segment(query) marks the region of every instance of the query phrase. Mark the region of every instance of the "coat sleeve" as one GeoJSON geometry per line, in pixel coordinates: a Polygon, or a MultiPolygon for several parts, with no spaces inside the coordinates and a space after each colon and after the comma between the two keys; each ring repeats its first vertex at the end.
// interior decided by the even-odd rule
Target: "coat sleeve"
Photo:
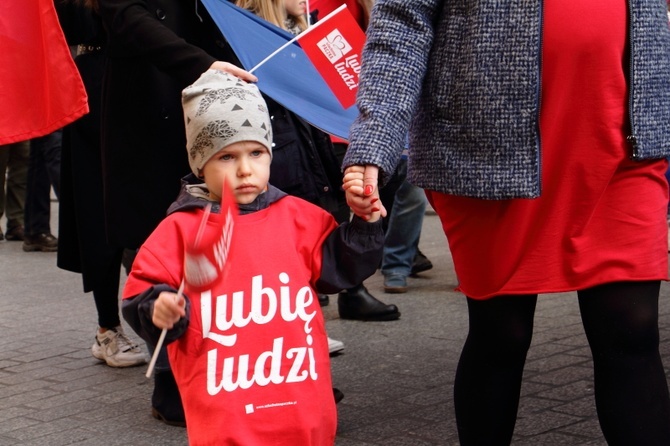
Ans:
{"type": "MultiPolygon", "coordinates": [[[[168,285],[160,284],[151,287],[144,292],[132,297],[123,300],[122,307],[122,314],[124,319],[137,334],[150,345],[156,346],[162,330],[155,326],[152,321],[152,317],[154,304],[160,293],[165,291],[177,293],[177,290],[168,285]]],[[[186,316],[180,319],[172,329],[168,330],[166,335],[165,342],[167,344],[181,337],[186,330],[188,326],[190,318],[190,301],[186,296],[186,316]]]]}
{"type": "Polygon", "coordinates": [[[363,51],[357,105],[360,112],[350,129],[350,142],[343,163],[343,168],[353,165],[374,165],[380,167],[380,184],[385,184],[392,175],[404,149],[411,119],[420,96],[434,37],[434,23],[440,9],[450,3],[445,0],[376,0],[366,35],[366,41],[363,51]]]}
{"type": "Polygon", "coordinates": [[[374,273],[379,266],[382,258],[384,239],[384,233],[381,219],[373,223],[366,222],[355,215],[350,222],[341,224],[327,236],[322,246],[322,261],[321,274],[316,283],[316,291],[327,294],[333,294],[360,284],[374,273]]]}
{"type": "MultiPolygon", "coordinates": [[[[167,217],[154,231],[142,246],[133,262],[132,270],[127,279],[123,291],[122,315],[135,332],[150,345],[155,345],[162,331],[152,323],[152,317],[154,304],[161,292],[167,291],[176,293],[183,275],[183,242],[176,218],[167,217]]],[[[186,316],[179,321],[166,335],[166,342],[173,341],[182,335],[188,326],[190,311],[190,304],[186,295],[186,316]]]]}
{"type": "MultiPolygon", "coordinates": [[[[185,85],[192,83],[215,62],[215,58],[199,47],[188,42],[174,31],[173,28],[185,27],[187,22],[183,17],[186,7],[195,8],[200,2],[186,2],[177,9],[169,10],[170,2],[166,2],[166,9],[150,8],[147,1],[133,0],[99,0],[100,10],[109,38],[109,57],[140,57],[170,75],[178,79],[185,85]],[[171,23],[171,27],[164,23],[171,23]]],[[[200,14],[206,14],[205,8],[201,7],[200,14]]]]}

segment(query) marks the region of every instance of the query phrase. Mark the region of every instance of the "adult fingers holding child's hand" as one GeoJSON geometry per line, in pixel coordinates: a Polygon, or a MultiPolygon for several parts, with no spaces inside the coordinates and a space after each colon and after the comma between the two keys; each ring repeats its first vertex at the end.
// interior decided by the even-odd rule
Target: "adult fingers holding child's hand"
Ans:
{"type": "Polygon", "coordinates": [[[152,317],[152,321],[155,326],[161,329],[171,329],[180,318],[185,316],[185,301],[184,297],[172,292],[161,292],[155,302],[152,317]]]}

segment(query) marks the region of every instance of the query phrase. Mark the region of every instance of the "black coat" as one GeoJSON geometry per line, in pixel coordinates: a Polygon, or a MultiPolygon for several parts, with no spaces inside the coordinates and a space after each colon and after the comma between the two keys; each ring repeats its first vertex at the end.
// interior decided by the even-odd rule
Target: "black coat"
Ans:
{"type": "Polygon", "coordinates": [[[194,1],[172,0],[100,0],[100,10],[109,38],[107,63],[103,84],[102,132],[103,173],[107,230],[111,242],[127,248],[138,248],[165,216],[167,208],[179,192],[180,178],[190,172],[185,146],[185,135],[181,102],[181,91],[193,82],[217,60],[235,62],[235,58],[202,4],[194,1]]]}
{"type": "Polygon", "coordinates": [[[339,162],[335,155],[329,135],[317,129],[270,98],[265,97],[271,118],[273,133],[273,159],[271,165],[270,183],[288,194],[300,197],[330,212],[339,223],[349,220],[349,210],[341,187],[342,177],[339,162]]]}
{"type": "MultiPolygon", "coordinates": [[[[104,79],[102,143],[107,229],[111,240],[128,248],[137,248],[165,216],[168,207],[179,192],[180,179],[190,172],[186,153],[181,94],[182,89],[194,82],[216,59],[241,65],[202,4],[198,3],[197,15],[194,2],[179,0],[100,0],[101,11],[109,36],[109,60],[104,79]]],[[[266,96],[273,125],[274,151],[270,182],[279,188],[316,204],[334,214],[340,222],[349,215],[341,188],[341,172],[328,135],[314,128],[266,96]]]]}
{"type": "Polygon", "coordinates": [[[107,244],[104,217],[102,173],[100,149],[100,97],[105,58],[104,49],[105,37],[99,17],[89,9],[75,2],[57,2],[56,6],[61,26],[70,45],[84,44],[87,52],[76,57],[75,61],[87,92],[90,113],[64,128],[61,158],[61,183],[59,201],[59,243],[57,257],[57,266],[70,271],[82,273],[83,287],[86,292],[105,287],[114,275],[118,276],[121,262],[122,249],[107,244]]]}

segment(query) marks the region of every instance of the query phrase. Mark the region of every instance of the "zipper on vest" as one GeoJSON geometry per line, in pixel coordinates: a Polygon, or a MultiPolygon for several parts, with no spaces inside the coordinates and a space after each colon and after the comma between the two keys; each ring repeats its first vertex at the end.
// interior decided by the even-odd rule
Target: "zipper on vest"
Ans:
{"type": "Polygon", "coordinates": [[[636,160],[640,158],[638,142],[634,132],[633,98],[633,90],[634,68],[633,60],[634,56],[633,47],[633,25],[632,27],[633,13],[630,0],[627,1],[629,19],[628,21],[629,25],[628,36],[629,41],[628,43],[629,63],[628,72],[629,70],[628,87],[628,116],[631,134],[625,137],[631,148],[631,159],[636,160]]]}

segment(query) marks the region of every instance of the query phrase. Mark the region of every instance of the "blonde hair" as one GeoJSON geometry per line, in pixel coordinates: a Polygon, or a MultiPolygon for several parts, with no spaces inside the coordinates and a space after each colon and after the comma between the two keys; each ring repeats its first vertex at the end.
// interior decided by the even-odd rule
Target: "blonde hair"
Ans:
{"type": "Polygon", "coordinates": [[[307,21],[303,15],[297,16],[289,15],[289,17],[293,19],[296,25],[297,25],[301,32],[306,30],[308,27],[307,21]]]}
{"type": "Polygon", "coordinates": [[[283,0],[236,0],[236,5],[249,11],[271,23],[283,28],[284,28],[284,21],[286,18],[286,13],[283,4],[283,0]]]}
{"type": "Polygon", "coordinates": [[[288,16],[284,5],[283,0],[236,0],[235,4],[240,7],[249,11],[269,22],[283,29],[287,29],[286,20],[291,17],[302,32],[307,28],[307,23],[304,17],[288,16]]]}

